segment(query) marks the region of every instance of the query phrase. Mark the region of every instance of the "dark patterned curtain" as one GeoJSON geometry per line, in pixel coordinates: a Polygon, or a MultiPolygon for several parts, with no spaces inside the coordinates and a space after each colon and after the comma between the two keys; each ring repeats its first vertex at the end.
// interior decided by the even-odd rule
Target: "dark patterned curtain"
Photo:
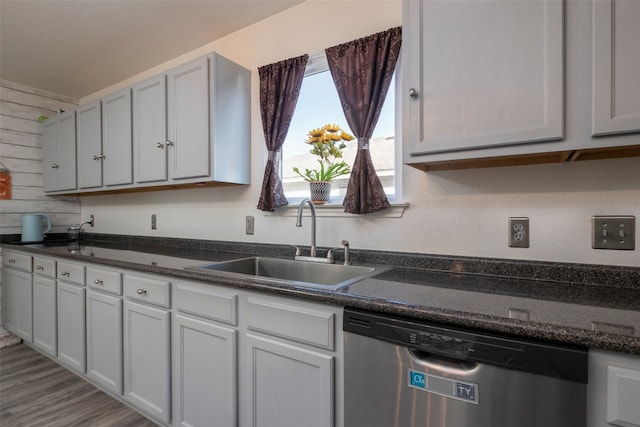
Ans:
{"type": "Polygon", "coordinates": [[[401,43],[401,26],[360,39],[326,49],[328,63],[348,124],[358,140],[358,149],[343,204],[347,213],[364,214],[376,212],[391,207],[375,170],[369,151],[369,142],[380,114],[390,84],[400,51],[401,43]]]}
{"type": "Polygon", "coordinates": [[[260,81],[260,106],[264,135],[269,154],[264,176],[260,198],[258,204],[258,209],[265,211],[273,211],[277,208],[289,204],[284,194],[279,174],[279,152],[285,140],[298,98],[308,58],[308,54],[299,57],[264,66],[258,69],[260,81]]]}

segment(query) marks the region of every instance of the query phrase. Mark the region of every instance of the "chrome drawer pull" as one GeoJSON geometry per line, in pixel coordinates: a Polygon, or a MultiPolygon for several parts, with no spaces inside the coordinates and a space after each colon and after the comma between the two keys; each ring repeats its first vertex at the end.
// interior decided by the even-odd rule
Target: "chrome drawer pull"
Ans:
{"type": "Polygon", "coordinates": [[[142,295],[147,293],[147,290],[143,288],[144,289],[139,289],[137,290],[137,294],[142,295]]]}
{"type": "Polygon", "coordinates": [[[103,285],[103,280],[99,279],[95,279],[93,282],[94,284],[99,285],[103,285]]]}
{"type": "Polygon", "coordinates": [[[64,271],[60,273],[62,277],[63,276],[70,276],[70,273],[66,271],[64,271]]]}
{"type": "Polygon", "coordinates": [[[38,265],[34,268],[36,268],[36,270],[44,270],[44,267],[40,265],[38,265]]]}

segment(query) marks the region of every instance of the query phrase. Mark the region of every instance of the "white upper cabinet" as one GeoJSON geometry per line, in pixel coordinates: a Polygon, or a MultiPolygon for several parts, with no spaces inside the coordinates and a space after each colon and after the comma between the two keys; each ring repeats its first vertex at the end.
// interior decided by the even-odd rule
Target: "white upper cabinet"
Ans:
{"type": "Polygon", "coordinates": [[[133,179],[132,125],[131,112],[131,90],[127,88],[102,98],[102,156],[103,182],[104,186],[111,186],[131,184],[133,179]]]}
{"type": "Polygon", "coordinates": [[[131,91],[127,88],[104,98],[100,101],[79,107],[77,111],[78,180],[78,189],[98,189],[104,186],[124,185],[132,183],[132,146],[131,123],[131,91]]]}
{"type": "Polygon", "coordinates": [[[77,148],[78,156],[77,160],[78,170],[78,187],[82,189],[102,186],[102,140],[101,117],[101,104],[99,101],[79,107],[77,111],[77,148]]]}
{"type": "Polygon", "coordinates": [[[636,0],[598,0],[593,2],[593,135],[634,132],[640,132],[640,46],[640,2],[636,0]]]}
{"type": "Polygon", "coordinates": [[[458,0],[404,0],[402,73],[403,77],[403,162],[427,171],[435,170],[545,163],[634,156],[640,156],[640,50],[637,45],[640,38],[640,3],[636,0],[458,0]]]}
{"type": "Polygon", "coordinates": [[[210,175],[209,110],[209,88],[208,57],[203,57],[180,66],[169,71],[167,75],[167,136],[167,152],[169,160],[169,175],[171,179],[178,179],[204,177],[210,175]]]}
{"type": "Polygon", "coordinates": [[[251,78],[250,71],[219,55],[212,53],[182,64],[127,88],[104,97],[100,101],[78,107],[78,186],[76,190],[75,143],[75,116],[68,117],[73,119],[73,157],[72,175],[60,177],[64,165],[60,158],[62,122],[71,112],[51,118],[43,126],[43,138],[46,143],[44,168],[46,192],[61,194],[116,190],[121,191],[141,189],[139,188],[216,183],[250,184],[250,108],[251,78]]]}
{"type": "Polygon", "coordinates": [[[133,86],[133,135],[135,170],[135,181],[141,183],[167,180],[167,155],[166,120],[166,75],[160,75],[133,86]]]}
{"type": "Polygon", "coordinates": [[[427,154],[516,145],[545,140],[563,139],[564,134],[563,89],[563,3],[559,0],[523,0],[501,1],[488,0],[458,1],[428,0],[421,1],[409,0],[405,2],[404,66],[406,71],[404,102],[407,125],[405,136],[405,162],[410,163],[427,154]]]}
{"type": "Polygon", "coordinates": [[[43,125],[43,190],[46,192],[72,190],[76,189],[76,111],[68,111],[50,118],[45,121],[43,125]]]}

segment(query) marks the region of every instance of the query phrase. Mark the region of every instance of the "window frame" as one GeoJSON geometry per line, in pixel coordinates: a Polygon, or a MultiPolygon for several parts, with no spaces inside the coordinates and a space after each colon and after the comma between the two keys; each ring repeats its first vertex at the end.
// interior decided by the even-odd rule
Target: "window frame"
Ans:
{"type": "MultiPolygon", "coordinates": [[[[395,106],[394,111],[394,188],[395,195],[391,195],[387,194],[387,198],[392,205],[408,205],[402,202],[402,165],[402,115],[401,92],[402,82],[401,61],[402,53],[401,53],[394,71],[395,93],[394,102],[395,106]]],[[[323,50],[323,52],[310,55],[305,69],[304,78],[323,72],[330,72],[326,55],[323,50]]],[[[332,197],[329,203],[321,205],[315,205],[316,209],[329,208],[342,205],[344,199],[343,195],[338,197],[332,197]]],[[[284,146],[279,152],[278,171],[280,177],[283,178],[283,154],[284,146]]],[[[291,197],[287,196],[285,191],[285,196],[291,205],[297,205],[307,197],[291,197]]]]}

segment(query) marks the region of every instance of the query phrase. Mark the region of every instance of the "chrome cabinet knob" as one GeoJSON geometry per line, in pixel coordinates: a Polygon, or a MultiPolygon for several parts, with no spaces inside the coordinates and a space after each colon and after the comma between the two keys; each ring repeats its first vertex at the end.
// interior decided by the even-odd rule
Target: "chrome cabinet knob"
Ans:
{"type": "Polygon", "coordinates": [[[164,148],[164,144],[160,142],[159,141],[156,145],[157,148],[162,148],[160,149],[164,148]]]}
{"type": "Polygon", "coordinates": [[[95,279],[93,282],[94,284],[99,285],[103,285],[103,280],[99,279],[95,279]]]}
{"type": "Polygon", "coordinates": [[[16,260],[14,259],[10,259],[9,258],[8,263],[13,264],[17,263],[16,262],[16,260]]]}
{"type": "Polygon", "coordinates": [[[166,146],[172,146],[175,144],[172,141],[168,140],[165,142],[166,146]]]}
{"type": "Polygon", "coordinates": [[[40,265],[37,265],[35,268],[35,269],[40,271],[44,270],[44,267],[40,265]]]}
{"type": "Polygon", "coordinates": [[[58,169],[60,166],[57,164],[51,164],[51,168],[56,169],[58,169]]]}
{"type": "Polygon", "coordinates": [[[101,154],[99,155],[95,155],[93,156],[93,160],[99,161],[100,160],[105,158],[105,156],[101,154]]]}
{"type": "Polygon", "coordinates": [[[415,99],[419,98],[418,97],[418,91],[416,89],[412,88],[409,90],[409,94],[410,98],[415,99]]]}
{"type": "Polygon", "coordinates": [[[60,273],[62,275],[60,276],[64,276],[66,277],[70,276],[70,273],[68,271],[64,271],[60,273]]]}
{"type": "Polygon", "coordinates": [[[147,290],[143,288],[141,289],[139,289],[137,290],[137,294],[142,295],[147,293],[147,290]]]}

